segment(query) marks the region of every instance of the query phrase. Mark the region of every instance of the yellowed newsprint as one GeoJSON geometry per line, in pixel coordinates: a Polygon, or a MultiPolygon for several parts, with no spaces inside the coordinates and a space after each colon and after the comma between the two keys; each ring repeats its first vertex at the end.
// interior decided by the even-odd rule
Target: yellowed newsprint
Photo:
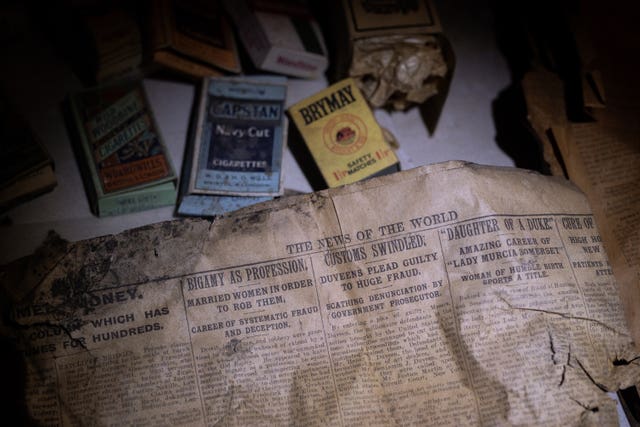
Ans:
{"type": "Polygon", "coordinates": [[[230,426],[388,426],[535,425],[546,426],[618,426],[615,403],[607,393],[638,383],[640,371],[624,319],[614,279],[586,198],[567,181],[522,170],[449,162],[394,174],[335,189],[260,204],[215,220],[177,220],[77,243],[59,242],[3,270],[3,285],[14,300],[3,332],[13,335],[23,364],[14,368],[22,374],[26,417],[43,425],[230,426]]]}

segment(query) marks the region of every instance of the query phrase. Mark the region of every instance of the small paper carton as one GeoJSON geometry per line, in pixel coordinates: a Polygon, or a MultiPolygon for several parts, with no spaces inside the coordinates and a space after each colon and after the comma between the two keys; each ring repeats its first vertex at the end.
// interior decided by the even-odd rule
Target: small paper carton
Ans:
{"type": "Polygon", "coordinates": [[[347,78],[290,107],[288,112],[295,124],[328,187],[335,187],[351,183],[381,174],[398,170],[398,160],[394,152],[385,139],[382,131],[362,94],[352,78],[347,78]]]}
{"type": "Polygon", "coordinates": [[[328,65],[327,51],[319,25],[308,9],[297,2],[280,2],[233,0],[225,1],[226,7],[236,26],[237,32],[253,63],[258,69],[296,77],[313,78],[320,76],[326,69],[328,65]]]}

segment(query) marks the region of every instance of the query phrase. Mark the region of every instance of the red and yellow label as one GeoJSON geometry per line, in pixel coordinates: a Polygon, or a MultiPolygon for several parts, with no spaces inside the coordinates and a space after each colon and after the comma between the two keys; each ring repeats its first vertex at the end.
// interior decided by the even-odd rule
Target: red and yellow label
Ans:
{"type": "Polygon", "coordinates": [[[164,155],[155,155],[155,156],[144,158],[140,160],[116,165],[104,168],[100,170],[100,176],[103,183],[105,193],[120,190],[126,188],[151,182],[164,178],[169,174],[169,166],[164,155]]]}

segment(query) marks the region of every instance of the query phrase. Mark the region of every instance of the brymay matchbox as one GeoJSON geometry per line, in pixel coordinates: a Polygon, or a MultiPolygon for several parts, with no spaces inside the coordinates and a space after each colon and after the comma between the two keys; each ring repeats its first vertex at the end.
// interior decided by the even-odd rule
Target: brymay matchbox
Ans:
{"type": "Polygon", "coordinates": [[[365,99],[352,78],[348,78],[338,82],[290,107],[288,111],[328,187],[335,187],[398,170],[399,162],[393,150],[385,139],[382,131],[365,99]]]}

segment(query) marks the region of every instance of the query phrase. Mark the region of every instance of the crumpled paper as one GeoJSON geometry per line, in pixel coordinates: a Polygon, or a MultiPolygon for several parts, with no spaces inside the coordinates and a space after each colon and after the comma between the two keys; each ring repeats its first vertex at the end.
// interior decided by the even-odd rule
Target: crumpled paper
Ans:
{"type": "Polygon", "coordinates": [[[363,93],[373,107],[391,107],[397,110],[403,110],[413,105],[422,103],[438,93],[437,84],[437,78],[445,76],[448,70],[438,39],[434,36],[428,35],[398,35],[394,36],[374,37],[355,40],[354,48],[349,75],[355,79],[363,93]]]}

